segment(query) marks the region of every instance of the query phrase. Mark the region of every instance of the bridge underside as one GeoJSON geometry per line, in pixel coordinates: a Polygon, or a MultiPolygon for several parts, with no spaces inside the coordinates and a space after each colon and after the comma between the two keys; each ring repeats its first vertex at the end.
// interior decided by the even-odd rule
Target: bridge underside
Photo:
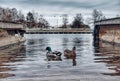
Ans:
{"type": "Polygon", "coordinates": [[[21,29],[22,28],[3,28],[3,30],[7,31],[9,35],[14,35],[19,33],[22,37],[26,31],[21,29]]]}

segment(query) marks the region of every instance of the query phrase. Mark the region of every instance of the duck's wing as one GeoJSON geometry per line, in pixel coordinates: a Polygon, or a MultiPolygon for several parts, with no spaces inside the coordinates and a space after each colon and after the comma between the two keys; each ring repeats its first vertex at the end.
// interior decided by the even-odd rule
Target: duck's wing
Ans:
{"type": "Polygon", "coordinates": [[[63,53],[68,53],[68,54],[72,52],[72,51],[67,49],[63,51],[65,52],[63,53]]]}
{"type": "Polygon", "coordinates": [[[53,57],[54,59],[55,55],[52,53],[54,52],[47,52],[46,55],[48,57],[53,57]]]}
{"type": "Polygon", "coordinates": [[[55,51],[52,53],[58,56],[61,56],[62,54],[62,53],[58,51],[55,51]]]}
{"type": "Polygon", "coordinates": [[[53,52],[48,52],[47,51],[46,56],[49,56],[54,55],[53,52]]]}
{"type": "Polygon", "coordinates": [[[71,58],[72,52],[71,50],[66,49],[64,52],[64,56],[68,59],[71,58]]]}

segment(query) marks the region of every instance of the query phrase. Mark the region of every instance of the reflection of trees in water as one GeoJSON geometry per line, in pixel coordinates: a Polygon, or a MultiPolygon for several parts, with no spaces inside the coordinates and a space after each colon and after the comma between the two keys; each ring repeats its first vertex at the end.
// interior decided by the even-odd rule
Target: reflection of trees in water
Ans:
{"type": "Polygon", "coordinates": [[[16,76],[14,74],[10,74],[6,72],[9,71],[14,70],[10,67],[9,63],[13,63],[23,61],[25,60],[22,58],[26,58],[25,49],[25,47],[23,46],[17,46],[13,48],[9,48],[13,50],[9,50],[9,49],[5,51],[7,52],[4,52],[4,53],[0,55],[0,64],[1,68],[0,66],[0,72],[3,72],[1,73],[0,74],[0,78],[4,78],[12,76],[16,76]],[[6,63],[7,63],[7,64],[6,65],[6,63]],[[5,67],[4,68],[4,66],[5,66],[5,67]]]}
{"type": "Polygon", "coordinates": [[[63,47],[63,51],[65,48],[68,48],[68,42],[69,42],[68,38],[63,38],[63,45],[62,43],[63,47]]]}
{"type": "Polygon", "coordinates": [[[45,38],[42,38],[38,39],[28,39],[26,42],[26,53],[27,57],[36,57],[37,53],[38,54],[40,55],[45,54],[45,49],[48,44],[48,42],[45,38]],[[32,44],[28,42],[34,42],[32,44]]]}
{"type": "Polygon", "coordinates": [[[41,50],[45,49],[45,47],[47,43],[44,39],[29,39],[25,42],[27,43],[26,47],[26,51],[29,53],[35,52],[35,51],[39,50],[43,51],[41,50]]]}
{"type": "Polygon", "coordinates": [[[42,46],[46,45],[47,42],[43,39],[27,39],[26,42],[27,46],[34,45],[38,45],[42,46]]]}
{"type": "Polygon", "coordinates": [[[39,40],[41,43],[41,40],[37,39],[29,39],[25,42],[27,42],[27,45],[32,45],[39,44],[39,40]]]}
{"type": "Polygon", "coordinates": [[[99,56],[99,58],[95,58],[95,62],[99,62],[97,63],[102,62],[106,63],[106,65],[108,68],[108,69],[116,71],[112,73],[104,73],[102,74],[116,76],[120,76],[120,47],[111,45],[112,44],[100,42],[99,47],[98,46],[96,50],[95,48],[95,54],[96,52],[95,56],[99,56]]]}
{"type": "Polygon", "coordinates": [[[81,46],[83,42],[82,39],[78,38],[74,38],[73,41],[73,45],[79,47],[81,46]]]}
{"type": "Polygon", "coordinates": [[[73,42],[78,44],[82,42],[83,41],[79,38],[75,38],[74,40],[73,38],[73,42]]]}
{"type": "Polygon", "coordinates": [[[30,45],[36,44],[35,43],[35,41],[33,40],[27,40],[27,44],[30,45]]]}
{"type": "Polygon", "coordinates": [[[63,45],[67,45],[69,41],[68,38],[63,38],[63,45]]]}

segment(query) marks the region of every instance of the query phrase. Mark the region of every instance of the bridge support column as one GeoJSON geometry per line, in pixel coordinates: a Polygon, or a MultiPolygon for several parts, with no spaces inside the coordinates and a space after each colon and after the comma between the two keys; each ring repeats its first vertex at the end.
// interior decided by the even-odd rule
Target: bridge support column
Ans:
{"type": "Polygon", "coordinates": [[[100,27],[96,25],[94,28],[93,37],[94,35],[94,46],[98,46],[99,44],[99,39],[100,41],[99,37],[100,27]]]}

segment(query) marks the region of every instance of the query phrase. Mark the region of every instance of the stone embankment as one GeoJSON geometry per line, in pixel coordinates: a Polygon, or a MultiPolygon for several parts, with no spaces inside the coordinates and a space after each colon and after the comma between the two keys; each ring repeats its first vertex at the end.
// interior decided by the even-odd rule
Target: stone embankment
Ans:
{"type": "Polygon", "coordinates": [[[95,22],[94,33],[94,41],[95,43],[99,43],[100,40],[104,42],[105,42],[115,45],[119,45],[120,47],[120,17],[116,17],[114,18],[106,19],[98,21],[95,22]]]}
{"type": "Polygon", "coordinates": [[[118,45],[119,44],[120,46],[120,25],[115,25],[117,26],[108,26],[104,27],[106,26],[100,28],[100,31],[99,36],[100,40],[104,41],[105,43],[105,41],[109,43],[118,45]]]}
{"type": "Polygon", "coordinates": [[[12,30],[11,33],[13,34],[7,33],[9,32],[5,30],[1,30],[0,33],[0,50],[3,49],[5,49],[14,45],[19,44],[25,41],[25,38],[18,33],[16,35],[12,30]]]}

